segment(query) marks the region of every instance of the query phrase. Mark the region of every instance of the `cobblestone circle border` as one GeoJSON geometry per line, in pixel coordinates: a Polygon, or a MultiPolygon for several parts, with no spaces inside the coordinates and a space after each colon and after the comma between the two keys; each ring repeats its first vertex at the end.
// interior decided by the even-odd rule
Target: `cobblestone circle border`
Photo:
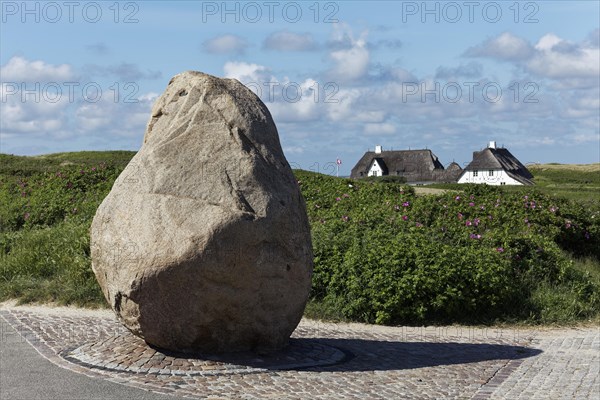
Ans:
{"type": "Polygon", "coordinates": [[[162,350],[151,346],[129,333],[91,342],[75,348],[69,348],[58,353],[61,357],[70,362],[87,367],[107,371],[162,375],[188,376],[262,373],[277,370],[292,370],[339,365],[355,357],[350,351],[322,343],[317,339],[304,338],[298,339],[292,338],[286,348],[276,352],[261,355],[250,352],[217,355],[203,354],[186,354],[162,350]]]}

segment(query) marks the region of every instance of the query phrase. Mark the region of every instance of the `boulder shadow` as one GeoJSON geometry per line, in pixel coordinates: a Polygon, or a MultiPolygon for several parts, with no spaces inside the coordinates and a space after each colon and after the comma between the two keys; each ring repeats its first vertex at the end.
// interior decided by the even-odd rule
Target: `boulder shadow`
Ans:
{"type": "Polygon", "coordinates": [[[439,342],[407,342],[364,339],[300,338],[292,338],[289,345],[281,350],[265,354],[248,352],[217,354],[197,353],[183,353],[154,348],[167,356],[192,360],[204,360],[219,363],[273,371],[290,370],[299,370],[319,372],[366,371],[381,371],[415,369],[419,368],[471,363],[495,360],[515,360],[532,357],[541,354],[541,350],[516,345],[481,343],[439,342]]]}
{"type": "Polygon", "coordinates": [[[481,343],[439,342],[409,342],[356,339],[335,339],[325,338],[318,341],[344,351],[347,356],[344,361],[330,366],[319,366],[306,368],[305,370],[316,371],[381,371],[415,369],[427,367],[473,363],[495,360],[517,360],[531,357],[541,354],[542,350],[516,345],[481,343]]]}

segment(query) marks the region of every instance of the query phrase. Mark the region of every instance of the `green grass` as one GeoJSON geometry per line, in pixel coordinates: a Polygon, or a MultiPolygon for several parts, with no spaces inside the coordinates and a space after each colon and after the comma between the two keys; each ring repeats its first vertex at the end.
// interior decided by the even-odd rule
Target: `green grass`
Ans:
{"type": "Polygon", "coordinates": [[[135,154],[135,152],[129,151],[112,151],[108,152],[98,151],[80,151],[82,152],[59,153],[37,156],[19,156],[4,154],[0,154],[0,176],[12,175],[29,176],[45,172],[56,172],[65,166],[72,165],[82,166],[89,165],[96,165],[104,163],[119,167],[123,169],[135,154]]]}
{"type": "MultiPolygon", "coordinates": [[[[586,243],[582,235],[589,229],[593,243],[597,241],[600,212],[598,172],[592,167],[578,170],[559,165],[531,169],[539,184],[534,188],[503,187],[489,188],[460,185],[434,185],[458,192],[416,196],[412,188],[395,181],[355,181],[295,170],[306,201],[316,255],[313,291],[304,315],[317,319],[387,323],[519,323],[570,324],[585,321],[600,321],[600,257],[598,249],[586,243]],[[456,211],[464,212],[466,218],[494,216],[496,223],[478,231],[485,236],[481,241],[470,240],[463,220],[456,221],[456,211]],[[480,215],[468,205],[468,193],[474,193],[477,204],[488,207],[480,215]],[[539,207],[535,211],[523,209],[523,193],[536,200],[539,207]],[[492,211],[497,197],[502,197],[503,210],[492,211]],[[526,216],[533,226],[530,234],[522,221],[526,216]],[[494,309],[499,312],[482,317],[480,310],[494,309]],[[460,205],[453,200],[457,193],[466,198],[460,205]],[[501,245],[507,248],[501,256],[495,249],[501,245]],[[566,220],[573,222],[574,228],[565,229],[566,220]],[[556,214],[547,210],[551,206],[560,208],[556,214]],[[449,206],[447,216],[442,211],[442,204],[449,206]],[[510,281],[522,286],[512,289],[510,281]],[[409,202],[411,207],[403,208],[403,202],[409,202]]],[[[109,191],[114,180],[133,156],[133,151],[62,153],[33,157],[0,154],[0,300],[17,299],[21,302],[49,302],[92,307],[107,306],[92,272],[89,251],[89,229],[95,210],[109,191]]]]}
{"type": "Polygon", "coordinates": [[[22,302],[56,302],[60,304],[75,304],[81,306],[95,306],[104,305],[105,301],[92,273],[89,255],[88,223],[62,222],[53,226],[35,229],[27,229],[0,234],[0,263],[2,270],[0,274],[1,299],[17,298],[22,302]]]}

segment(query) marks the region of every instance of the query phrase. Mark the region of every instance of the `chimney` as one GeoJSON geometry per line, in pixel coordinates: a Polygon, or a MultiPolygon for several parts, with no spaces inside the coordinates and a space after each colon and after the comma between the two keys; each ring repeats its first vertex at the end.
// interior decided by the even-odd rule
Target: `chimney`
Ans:
{"type": "Polygon", "coordinates": [[[375,153],[377,154],[381,154],[382,150],[382,146],[380,145],[376,145],[375,148],[375,153]]]}
{"type": "Polygon", "coordinates": [[[488,145],[488,148],[493,149],[497,148],[496,147],[496,141],[490,141],[488,145]]]}

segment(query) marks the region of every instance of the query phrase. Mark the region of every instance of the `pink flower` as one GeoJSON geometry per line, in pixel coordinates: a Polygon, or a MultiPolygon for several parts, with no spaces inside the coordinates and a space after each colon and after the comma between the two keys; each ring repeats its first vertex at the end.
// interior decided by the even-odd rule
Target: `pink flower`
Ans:
{"type": "Polygon", "coordinates": [[[482,236],[479,234],[470,234],[470,238],[473,239],[477,240],[481,239],[482,236]]]}
{"type": "Polygon", "coordinates": [[[402,218],[402,220],[407,221],[408,220],[408,216],[407,215],[403,215],[402,218]]]}
{"type": "Polygon", "coordinates": [[[500,253],[504,252],[504,248],[503,247],[499,247],[496,249],[498,253],[499,251],[500,253]]]}
{"type": "Polygon", "coordinates": [[[351,197],[347,194],[345,192],[342,196],[342,197],[346,198],[351,197]]]}
{"type": "Polygon", "coordinates": [[[465,226],[472,226],[472,222],[469,220],[467,220],[465,224],[465,226]]]}
{"type": "Polygon", "coordinates": [[[551,206],[550,209],[551,212],[554,213],[557,211],[557,208],[553,206],[551,206]]]}
{"type": "Polygon", "coordinates": [[[338,197],[337,196],[336,201],[341,201],[341,199],[342,198],[338,197]]]}
{"type": "Polygon", "coordinates": [[[480,222],[480,219],[479,218],[475,218],[473,221],[473,224],[476,226],[478,226],[480,222]]]}
{"type": "Polygon", "coordinates": [[[346,222],[349,220],[349,217],[345,215],[341,217],[341,219],[346,222]]]}
{"type": "Polygon", "coordinates": [[[418,227],[423,227],[423,226],[420,222],[416,222],[415,226],[418,227]]]}
{"type": "Polygon", "coordinates": [[[474,202],[470,202],[469,205],[471,207],[475,206],[475,203],[474,202]]]}
{"type": "Polygon", "coordinates": [[[404,207],[409,207],[410,205],[410,203],[409,202],[405,202],[401,205],[404,207]]]}
{"type": "Polygon", "coordinates": [[[456,201],[459,201],[461,199],[460,196],[457,195],[455,198],[456,201]]]}
{"type": "Polygon", "coordinates": [[[457,216],[459,220],[462,220],[463,216],[463,214],[459,212],[457,216]]]}
{"type": "Polygon", "coordinates": [[[584,234],[584,237],[588,240],[589,240],[591,236],[590,236],[589,232],[586,231],[584,234]]]}
{"type": "Polygon", "coordinates": [[[396,211],[400,210],[400,206],[399,205],[395,205],[394,208],[396,211]]]}

